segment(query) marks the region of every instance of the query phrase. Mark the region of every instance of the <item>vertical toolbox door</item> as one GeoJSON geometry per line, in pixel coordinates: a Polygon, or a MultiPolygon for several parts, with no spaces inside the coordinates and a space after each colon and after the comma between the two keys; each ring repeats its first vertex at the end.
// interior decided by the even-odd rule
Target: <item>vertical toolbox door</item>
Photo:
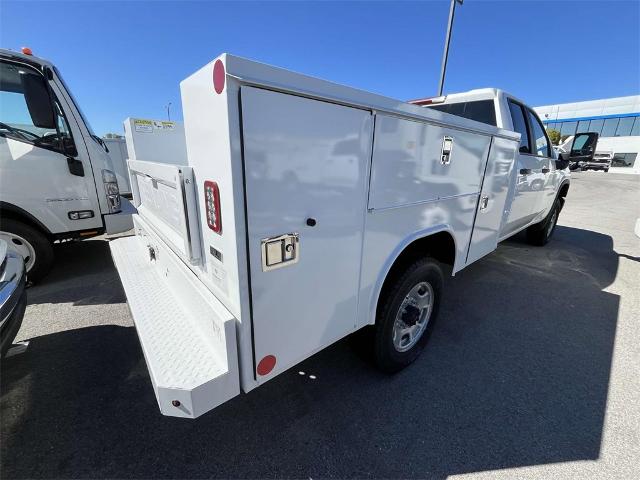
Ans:
{"type": "Polygon", "coordinates": [[[306,98],[249,87],[241,87],[243,150],[245,170],[245,184],[256,378],[263,381],[297,363],[327,345],[353,331],[356,319],[366,191],[372,139],[372,116],[370,112],[306,98]]]}
{"type": "Polygon", "coordinates": [[[498,240],[505,218],[505,206],[509,192],[516,153],[518,146],[516,141],[494,136],[492,141],[483,179],[480,197],[478,201],[476,213],[466,264],[467,265],[481,258],[496,249],[498,240]]]}

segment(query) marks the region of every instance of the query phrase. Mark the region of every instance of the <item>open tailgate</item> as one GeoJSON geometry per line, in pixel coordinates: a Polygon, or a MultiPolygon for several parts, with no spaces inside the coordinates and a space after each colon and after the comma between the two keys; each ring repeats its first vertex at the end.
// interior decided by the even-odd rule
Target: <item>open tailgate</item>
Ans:
{"type": "Polygon", "coordinates": [[[125,291],[161,412],[165,415],[195,418],[240,393],[236,333],[236,320],[226,308],[202,283],[188,265],[200,262],[200,233],[197,220],[197,203],[193,186],[193,173],[189,167],[137,161],[130,161],[132,188],[138,212],[133,218],[136,235],[110,241],[111,253],[125,291]]]}

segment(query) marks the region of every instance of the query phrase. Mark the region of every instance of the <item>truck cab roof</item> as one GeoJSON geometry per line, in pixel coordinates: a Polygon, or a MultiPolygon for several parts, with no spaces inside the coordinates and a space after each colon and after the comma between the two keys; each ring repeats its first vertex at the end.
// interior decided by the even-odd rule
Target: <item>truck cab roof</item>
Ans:
{"type": "Polygon", "coordinates": [[[457,103],[463,101],[468,101],[494,99],[498,99],[503,97],[507,97],[522,103],[526,103],[515,96],[501,89],[492,87],[484,87],[486,88],[473,89],[468,91],[453,93],[437,97],[432,97],[410,100],[409,103],[424,106],[443,103],[457,103]]]}
{"type": "Polygon", "coordinates": [[[21,52],[16,51],[9,49],[0,49],[0,58],[19,60],[37,68],[48,67],[53,68],[53,64],[49,61],[45,59],[32,55],[28,55],[21,52]]]}

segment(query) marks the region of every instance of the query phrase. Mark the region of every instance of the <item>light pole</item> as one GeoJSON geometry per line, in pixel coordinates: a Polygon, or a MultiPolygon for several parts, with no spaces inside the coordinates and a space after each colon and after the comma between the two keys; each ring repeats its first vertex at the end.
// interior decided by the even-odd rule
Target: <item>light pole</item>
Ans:
{"type": "Polygon", "coordinates": [[[169,102],[166,106],[168,121],[171,121],[170,114],[170,107],[172,104],[172,102],[169,102]]]}
{"type": "Polygon", "coordinates": [[[463,0],[451,0],[451,3],[447,30],[444,50],[442,62],[440,79],[438,91],[438,96],[442,96],[444,84],[450,41],[454,18],[456,5],[458,3],[463,4],[463,0]]]}

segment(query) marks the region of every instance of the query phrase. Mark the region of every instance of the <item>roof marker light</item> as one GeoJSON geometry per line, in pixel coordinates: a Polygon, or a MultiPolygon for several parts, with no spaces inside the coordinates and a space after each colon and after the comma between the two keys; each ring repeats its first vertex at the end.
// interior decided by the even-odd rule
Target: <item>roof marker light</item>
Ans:
{"type": "Polygon", "coordinates": [[[220,95],[224,89],[225,81],[225,70],[223,62],[219,59],[214,63],[213,74],[213,80],[215,92],[220,95]]]}
{"type": "Polygon", "coordinates": [[[28,47],[23,47],[22,46],[21,51],[24,55],[27,55],[32,56],[33,55],[32,50],[28,47]]]}
{"type": "Polygon", "coordinates": [[[446,96],[438,96],[438,97],[410,100],[408,103],[414,104],[420,106],[422,106],[434,104],[444,103],[446,99],[446,96]]]}

